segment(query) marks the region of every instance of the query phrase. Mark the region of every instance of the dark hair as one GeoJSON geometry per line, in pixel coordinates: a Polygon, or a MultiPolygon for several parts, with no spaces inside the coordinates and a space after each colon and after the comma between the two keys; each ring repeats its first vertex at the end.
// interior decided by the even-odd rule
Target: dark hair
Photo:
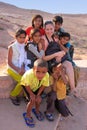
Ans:
{"type": "Polygon", "coordinates": [[[59,36],[59,40],[63,37],[68,37],[70,40],[71,37],[69,33],[67,32],[62,32],[59,36]]]}
{"type": "Polygon", "coordinates": [[[24,34],[26,37],[26,31],[22,29],[20,29],[16,32],[15,36],[16,38],[22,34],[24,34]]]}
{"type": "Polygon", "coordinates": [[[63,23],[63,18],[60,16],[56,16],[53,18],[53,22],[57,23],[55,22],[57,22],[61,24],[63,23]]]}
{"type": "Polygon", "coordinates": [[[32,29],[30,32],[30,37],[32,37],[38,32],[41,34],[39,29],[32,29]]]}
{"type": "Polygon", "coordinates": [[[42,23],[40,28],[43,27],[43,17],[40,15],[35,15],[32,19],[32,27],[34,27],[34,22],[37,18],[41,18],[42,23]]]}
{"type": "Polygon", "coordinates": [[[39,67],[46,67],[48,70],[48,64],[45,60],[41,59],[37,59],[34,63],[34,66],[39,67]]]}
{"type": "Polygon", "coordinates": [[[51,24],[53,25],[53,22],[51,21],[47,21],[44,23],[44,27],[46,27],[46,25],[51,24]]]}

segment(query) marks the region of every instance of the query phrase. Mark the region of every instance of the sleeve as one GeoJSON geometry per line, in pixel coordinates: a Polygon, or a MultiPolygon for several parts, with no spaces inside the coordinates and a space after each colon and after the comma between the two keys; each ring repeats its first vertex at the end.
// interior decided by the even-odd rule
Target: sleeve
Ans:
{"type": "Polygon", "coordinates": [[[70,48],[71,44],[69,42],[65,44],[66,49],[67,48],[70,48]]]}
{"type": "Polygon", "coordinates": [[[38,52],[36,47],[34,45],[30,44],[28,48],[28,50],[32,52],[37,58],[42,58],[43,54],[43,51],[38,52]]]}

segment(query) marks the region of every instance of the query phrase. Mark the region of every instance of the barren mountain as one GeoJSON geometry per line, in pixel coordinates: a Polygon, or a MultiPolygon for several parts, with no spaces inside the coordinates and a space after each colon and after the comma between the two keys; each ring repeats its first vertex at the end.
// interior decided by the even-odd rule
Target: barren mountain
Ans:
{"type": "MultiPolygon", "coordinates": [[[[71,43],[73,43],[75,50],[74,59],[87,59],[87,51],[86,53],[87,47],[87,18],[87,14],[79,14],[75,15],[67,14],[53,14],[46,12],[45,12],[38,10],[34,10],[18,8],[18,7],[8,4],[0,2],[0,47],[2,47],[7,49],[7,48],[10,43],[14,38],[15,31],[20,28],[26,29],[25,28],[31,25],[31,21],[32,17],[36,14],[39,14],[43,16],[44,20],[52,20],[53,16],[57,15],[61,15],[63,17],[64,21],[63,28],[71,34],[71,43]]],[[[1,48],[0,49],[1,54],[3,53],[3,49],[1,48]]],[[[0,58],[0,60],[0,65],[2,62],[0,58]]],[[[2,54],[6,56],[8,56],[6,54],[2,54]]],[[[5,56],[1,57],[3,58],[5,56]]]]}

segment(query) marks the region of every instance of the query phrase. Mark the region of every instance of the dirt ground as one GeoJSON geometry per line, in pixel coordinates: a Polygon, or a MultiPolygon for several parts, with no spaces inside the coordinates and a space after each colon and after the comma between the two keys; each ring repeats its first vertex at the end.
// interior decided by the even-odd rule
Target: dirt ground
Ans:
{"type": "Polygon", "coordinates": [[[79,99],[74,98],[76,97],[69,97],[68,102],[68,106],[73,115],[74,116],[70,116],[66,118],[62,118],[60,121],[58,126],[57,126],[56,130],[87,130],[87,100],[79,99]]]}

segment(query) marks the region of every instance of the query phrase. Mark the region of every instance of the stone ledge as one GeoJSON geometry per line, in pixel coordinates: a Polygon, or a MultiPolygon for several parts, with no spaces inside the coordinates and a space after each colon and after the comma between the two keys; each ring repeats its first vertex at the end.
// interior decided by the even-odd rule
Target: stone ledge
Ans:
{"type": "Polygon", "coordinates": [[[5,74],[1,76],[0,77],[0,98],[9,98],[10,92],[14,87],[15,86],[15,82],[11,77],[6,74],[5,74]]]}
{"type": "MultiPolygon", "coordinates": [[[[2,73],[4,74],[0,75],[0,98],[9,98],[10,93],[13,88],[15,87],[15,83],[17,83],[8,75],[6,74],[8,73],[2,73]]],[[[85,87],[86,88],[86,92],[87,94],[87,68],[84,68],[80,67],[80,75],[77,87],[79,89],[80,93],[81,93],[80,96],[82,94],[84,96],[85,91],[85,87]],[[82,93],[80,92],[82,91],[82,93]]],[[[86,97],[86,93],[85,95],[86,97]]]]}

